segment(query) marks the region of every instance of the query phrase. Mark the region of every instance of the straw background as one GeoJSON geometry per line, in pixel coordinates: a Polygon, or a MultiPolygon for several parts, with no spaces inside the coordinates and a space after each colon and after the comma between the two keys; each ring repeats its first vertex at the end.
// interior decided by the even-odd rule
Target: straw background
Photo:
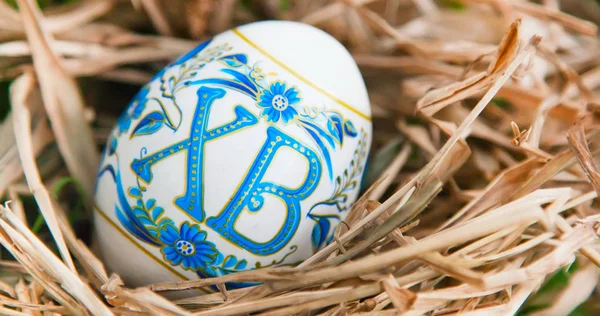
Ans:
{"type": "Polygon", "coordinates": [[[600,43],[596,29],[600,19],[600,4],[592,0],[157,0],[0,0],[0,197],[4,203],[0,208],[0,315],[377,315],[600,315],[599,276],[600,174],[596,157],[600,151],[600,43]],[[128,288],[117,275],[105,270],[92,238],[91,205],[99,154],[119,114],[143,83],[170,61],[194,47],[201,40],[238,25],[265,19],[299,20],[329,32],[350,49],[367,83],[373,112],[374,140],[363,194],[336,232],[335,241],[297,267],[268,268],[211,279],[155,284],[140,288],[128,288]],[[176,300],[160,295],[214,284],[218,285],[222,292],[176,300]],[[226,291],[225,281],[264,281],[260,286],[226,291]]]}

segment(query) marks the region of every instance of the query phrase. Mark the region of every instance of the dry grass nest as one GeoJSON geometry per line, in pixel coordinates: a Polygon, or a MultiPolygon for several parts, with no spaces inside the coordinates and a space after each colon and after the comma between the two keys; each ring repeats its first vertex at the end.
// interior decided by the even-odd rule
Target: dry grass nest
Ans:
{"type": "Polygon", "coordinates": [[[0,155],[0,195],[6,203],[0,209],[0,315],[249,315],[344,315],[348,314],[455,315],[538,315],[599,315],[600,233],[600,175],[595,158],[600,150],[600,47],[596,23],[600,21],[600,7],[595,0],[462,0],[458,1],[410,0],[200,0],[64,1],[2,0],[0,4],[0,98],[0,155]],[[194,47],[201,40],[235,26],[263,19],[299,20],[329,32],[350,49],[366,80],[373,112],[374,140],[362,195],[336,231],[334,241],[297,267],[268,268],[213,278],[150,285],[142,288],[128,288],[117,275],[106,271],[94,245],[90,217],[98,155],[119,114],[139,87],[166,63],[194,47]],[[175,300],[161,294],[218,284],[220,292],[175,300]],[[263,282],[258,286],[226,291],[223,283],[242,280],[263,282]]]}

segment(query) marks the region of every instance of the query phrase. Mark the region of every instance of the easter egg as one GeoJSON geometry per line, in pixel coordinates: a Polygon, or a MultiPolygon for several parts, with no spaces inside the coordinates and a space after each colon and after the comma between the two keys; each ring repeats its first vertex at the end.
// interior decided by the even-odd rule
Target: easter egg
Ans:
{"type": "MultiPolygon", "coordinates": [[[[222,276],[240,271],[275,266],[294,265],[311,256],[331,240],[336,227],[345,217],[358,195],[370,145],[372,129],[369,100],[361,74],[348,51],[331,36],[313,27],[296,22],[270,21],[250,24],[222,33],[203,43],[167,66],[142,88],[119,119],[108,140],[99,169],[96,188],[95,231],[103,260],[109,270],[117,273],[130,285],[137,286],[158,282],[222,276]]],[[[229,284],[231,288],[248,284],[229,284]]]]}

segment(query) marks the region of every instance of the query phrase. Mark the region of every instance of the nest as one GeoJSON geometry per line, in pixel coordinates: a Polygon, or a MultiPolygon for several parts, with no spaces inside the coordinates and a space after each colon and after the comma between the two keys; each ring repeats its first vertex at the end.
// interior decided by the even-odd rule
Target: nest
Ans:
{"type": "Polygon", "coordinates": [[[510,314],[565,315],[574,310],[596,315],[600,255],[598,247],[600,175],[594,157],[600,150],[600,129],[596,112],[600,109],[600,48],[595,21],[600,21],[600,9],[595,1],[445,0],[236,1],[232,0],[124,1],[41,1],[43,11],[32,0],[0,1],[0,98],[9,91],[9,104],[0,104],[5,117],[0,125],[0,194],[6,202],[0,209],[0,315],[142,315],[296,315],[394,314],[411,315],[506,315],[510,314]],[[334,241],[298,266],[260,269],[215,278],[156,284],[132,289],[104,268],[96,253],[90,224],[95,176],[100,151],[117,117],[140,86],[169,61],[193,48],[198,41],[237,25],[264,19],[299,20],[326,30],[350,49],[364,76],[372,103],[374,138],[363,193],[335,234],[334,241]],[[174,300],[162,294],[216,285],[220,292],[174,300]],[[225,282],[258,281],[258,286],[227,291],[225,282]]]}

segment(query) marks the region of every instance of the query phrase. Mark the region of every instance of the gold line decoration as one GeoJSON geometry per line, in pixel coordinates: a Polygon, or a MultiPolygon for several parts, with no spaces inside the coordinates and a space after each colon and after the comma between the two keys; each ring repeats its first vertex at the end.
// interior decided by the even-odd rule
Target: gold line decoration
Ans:
{"type": "Polygon", "coordinates": [[[345,102],[319,87],[280,61],[263,49],[239,32],[240,31],[236,28],[231,31],[235,34],[248,44],[257,50],[265,56],[270,59],[275,63],[286,70],[290,73],[295,76],[306,84],[310,86],[328,97],[337,103],[348,109],[359,116],[371,122],[371,117],[361,112],[345,102]]]}
{"type": "MultiPolygon", "coordinates": [[[[190,279],[185,276],[171,267],[161,260],[162,259],[157,258],[146,249],[138,244],[135,240],[124,231],[113,221],[108,217],[108,215],[97,206],[95,206],[96,210],[107,222],[127,239],[131,243],[144,253],[146,255],[160,265],[178,277],[183,280],[189,281],[190,279]]],[[[197,289],[208,294],[212,293],[214,292],[204,288],[197,289]]]]}

